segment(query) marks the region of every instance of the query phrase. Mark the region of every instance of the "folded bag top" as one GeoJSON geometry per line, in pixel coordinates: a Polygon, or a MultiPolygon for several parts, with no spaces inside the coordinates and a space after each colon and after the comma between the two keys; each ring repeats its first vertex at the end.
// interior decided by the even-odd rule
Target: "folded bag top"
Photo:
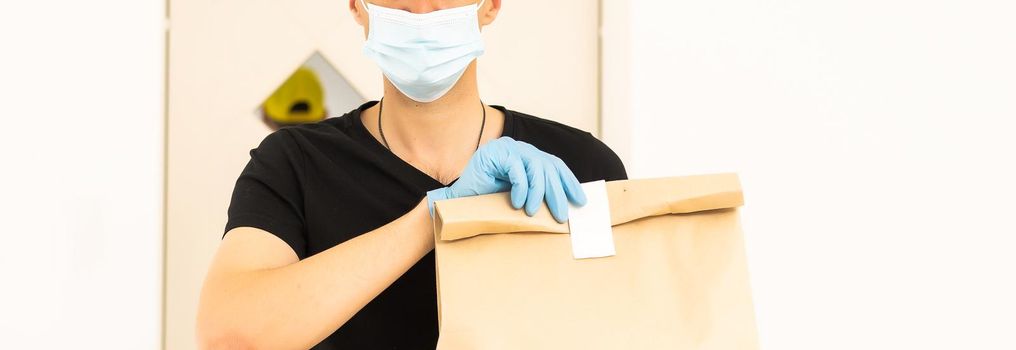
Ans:
{"type": "MultiPolygon", "coordinates": [[[[736,174],[729,173],[663,178],[613,181],[606,183],[609,201],[628,204],[623,206],[610,205],[611,225],[616,226],[647,217],[672,214],[682,214],[739,207],[743,204],[742,190],[736,174]]],[[[447,241],[462,239],[484,234],[527,232],[569,233],[568,223],[556,223],[545,206],[532,217],[527,217],[524,211],[512,209],[508,192],[485,195],[437,201],[435,207],[434,231],[438,240],[447,241]]]]}

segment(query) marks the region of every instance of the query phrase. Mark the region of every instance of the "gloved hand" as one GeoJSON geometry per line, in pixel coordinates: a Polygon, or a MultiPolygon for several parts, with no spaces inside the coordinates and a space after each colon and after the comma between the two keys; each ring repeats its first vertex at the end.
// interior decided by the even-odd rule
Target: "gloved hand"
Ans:
{"type": "Polygon", "coordinates": [[[553,218],[562,223],[568,220],[568,201],[580,206],[586,205],[586,197],[576,177],[560,158],[542,151],[527,143],[515,140],[509,137],[501,137],[482,146],[474,153],[460,177],[450,186],[432,190],[427,193],[429,208],[434,215],[434,201],[439,200],[494,193],[510,190],[511,204],[516,210],[525,207],[526,215],[534,216],[545,198],[553,218]]]}

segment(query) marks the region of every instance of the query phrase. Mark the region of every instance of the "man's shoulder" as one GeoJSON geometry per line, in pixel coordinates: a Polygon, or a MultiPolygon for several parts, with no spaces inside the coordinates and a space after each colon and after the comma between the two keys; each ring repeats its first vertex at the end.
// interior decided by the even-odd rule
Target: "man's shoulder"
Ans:
{"type": "Polygon", "coordinates": [[[513,124],[508,134],[520,141],[529,143],[546,152],[561,158],[569,167],[580,181],[584,182],[600,180],[615,180],[626,179],[627,175],[623,164],[615,152],[591,133],[553,120],[511,110],[506,110],[514,117],[513,124]]]}
{"type": "Polygon", "coordinates": [[[364,158],[370,158],[362,144],[353,137],[354,131],[348,125],[349,119],[345,116],[329,118],[319,122],[285,126],[266,135],[250,152],[251,157],[265,164],[272,163],[276,166],[283,164],[297,168],[305,166],[311,161],[326,160],[364,158]]]}
{"type": "Polygon", "coordinates": [[[506,109],[508,113],[511,113],[515,118],[513,127],[524,132],[533,132],[543,134],[556,134],[560,136],[584,139],[591,137],[596,138],[590,133],[560,122],[513,110],[506,109]]]}
{"type": "Polygon", "coordinates": [[[355,131],[351,123],[352,120],[349,113],[340,116],[327,118],[321,121],[316,122],[285,126],[275,131],[267,136],[265,140],[274,139],[287,140],[290,146],[303,145],[310,143],[315,144],[323,142],[333,143],[338,142],[351,142],[350,138],[355,131]]]}

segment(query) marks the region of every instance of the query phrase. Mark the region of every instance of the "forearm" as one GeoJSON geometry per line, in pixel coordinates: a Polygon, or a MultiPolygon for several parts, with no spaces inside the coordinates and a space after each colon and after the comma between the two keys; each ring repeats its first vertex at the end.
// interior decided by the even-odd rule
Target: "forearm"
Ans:
{"type": "Polygon", "coordinates": [[[304,260],[278,268],[210,276],[201,299],[206,313],[199,318],[203,345],[214,348],[219,343],[230,347],[276,349],[299,348],[306,349],[321,341],[344,323],[409,269],[433,248],[431,220],[425,200],[405,215],[386,225],[338,245],[304,260]]]}

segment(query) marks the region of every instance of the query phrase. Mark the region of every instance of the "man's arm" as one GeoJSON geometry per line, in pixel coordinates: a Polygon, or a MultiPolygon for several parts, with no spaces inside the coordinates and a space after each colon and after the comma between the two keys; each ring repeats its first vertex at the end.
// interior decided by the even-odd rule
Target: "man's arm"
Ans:
{"type": "Polygon", "coordinates": [[[249,227],[241,227],[230,230],[219,247],[203,286],[198,314],[198,341],[202,349],[307,349],[326,338],[434,248],[432,226],[427,204],[424,200],[405,215],[386,225],[345,242],[301,261],[287,244],[269,232],[249,227]]]}

